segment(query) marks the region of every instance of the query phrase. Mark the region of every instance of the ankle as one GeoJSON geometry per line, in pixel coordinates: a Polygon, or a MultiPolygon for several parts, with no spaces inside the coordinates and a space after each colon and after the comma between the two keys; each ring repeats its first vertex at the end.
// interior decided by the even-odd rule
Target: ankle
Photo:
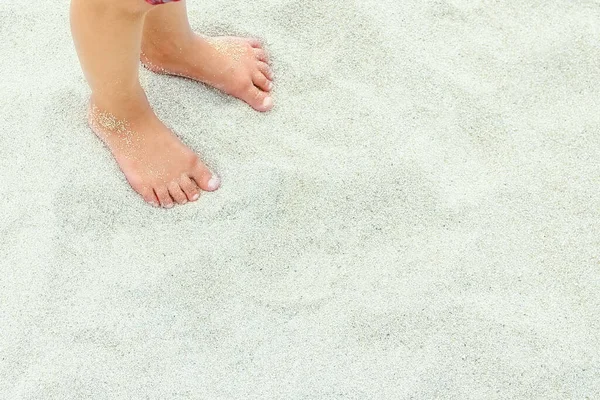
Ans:
{"type": "Polygon", "coordinates": [[[181,33],[164,38],[151,38],[142,40],[141,53],[142,62],[146,63],[148,62],[160,65],[170,61],[180,59],[189,51],[190,45],[194,37],[194,33],[190,31],[189,33],[181,33]]]}
{"type": "Polygon", "coordinates": [[[91,125],[103,128],[103,130],[115,131],[122,130],[123,126],[131,124],[135,124],[141,120],[146,120],[154,115],[154,114],[145,96],[136,98],[126,98],[115,96],[110,99],[102,98],[98,98],[92,95],[89,106],[88,115],[88,121],[91,125]]]}

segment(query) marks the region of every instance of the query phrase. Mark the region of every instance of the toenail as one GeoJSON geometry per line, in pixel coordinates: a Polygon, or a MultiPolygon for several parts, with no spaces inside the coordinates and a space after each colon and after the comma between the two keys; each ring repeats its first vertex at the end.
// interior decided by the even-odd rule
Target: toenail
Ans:
{"type": "Polygon", "coordinates": [[[219,188],[221,181],[220,183],[220,179],[217,175],[213,175],[211,179],[209,181],[207,186],[210,191],[213,191],[219,188]]]}
{"type": "Polygon", "coordinates": [[[273,101],[271,97],[266,97],[264,101],[263,102],[263,106],[264,108],[268,108],[272,106],[273,105],[273,101]]]}
{"type": "Polygon", "coordinates": [[[192,198],[193,201],[195,201],[199,198],[199,194],[197,194],[199,193],[195,194],[192,198]]]}
{"type": "Polygon", "coordinates": [[[174,205],[173,203],[169,203],[171,204],[166,204],[164,207],[168,209],[172,208],[174,205]]]}
{"type": "Polygon", "coordinates": [[[273,84],[274,83],[270,82],[268,84],[268,89],[269,91],[272,90],[273,86],[273,84]]]}

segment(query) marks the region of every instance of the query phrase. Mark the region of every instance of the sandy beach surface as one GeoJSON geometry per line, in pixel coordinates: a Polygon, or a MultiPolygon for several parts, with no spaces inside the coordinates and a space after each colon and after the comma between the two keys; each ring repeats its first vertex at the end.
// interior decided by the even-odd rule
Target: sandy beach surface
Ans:
{"type": "Polygon", "coordinates": [[[189,1],[193,28],[210,35],[229,34],[260,37],[271,53],[276,76],[275,109],[266,115],[193,81],[141,72],[141,80],[158,115],[223,178],[223,187],[194,203],[168,210],[150,208],[131,190],[111,156],[85,124],[88,91],[70,37],[67,0],[1,1],[0,13],[0,399],[316,399],[600,399],[600,2],[593,0],[405,0],[327,0],[189,1]]]}

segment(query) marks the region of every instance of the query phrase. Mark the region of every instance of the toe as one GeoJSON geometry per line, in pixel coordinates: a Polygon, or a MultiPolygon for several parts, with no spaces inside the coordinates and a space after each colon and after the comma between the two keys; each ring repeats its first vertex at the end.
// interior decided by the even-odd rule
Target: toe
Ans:
{"type": "Polygon", "coordinates": [[[266,92],[270,92],[272,89],[273,84],[272,83],[262,72],[256,71],[253,76],[253,81],[254,85],[260,89],[261,89],[266,92]]]}
{"type": "Polygon", "coordinates": [[[254,53],[257,59],[268,64],[269,60],[267,53],[263,49],[259,48],[254,48],[254,53]]]}
{"type": "Polygon", "coordinates": [[[272,81],[274,79],[274,75],[271,68],[267,63],[261,61],[259,62],[258,63],[258,70],[264,74],[267,78],[268,79],[272,81]]]}
{"type": "Polygon", "coordinates": [[[147,203],[151,204],[152,206],[157,207],[159,206],[159,201],[154,192],[152,189],[153,188],[145,187],[139,191],[139,193],[147,203]]]}
{"type": "Polygon", "coordinates": [[[198,164],[193,170],[191,175],[199,187],[204,190],[211,192],[217,190],[220,186],[220,180],[218,176],[214,174],[207,168],[203,164],[198,164]]]}
{"type": "Polygon", "coordinates": [[[179,204],[184,204],[188,202],[187,198],[185,194],[181,188],[178,182],[171,182],[168,186],[168,190],[172,198],[179,204]]]}
{"type": "Polygon", "coordinates": [[[200,194],[197,186],[188,176],[184,175],[179,179],[179,184],[186,196],[189,201],[196,201],[199,197],[200,194]]]}
{"type": "Polygon", "coordinates": [[[161,187],[159,188],[155,188],[154,190],[158,199],[159,199],[160,203],[161,206],[165,208],[169,208],[173,207],[173,200],[170,195],[166,187],[161,187]]]}
{"type": "Polygon", "coordinates": [[[267,93],[261,90],[255,86],[252,86],[248,91],[245,100],[251,107],[258,111],[265,112],[270,110],[273,106],[273,100],[271,96],[267,93]]]}
{"type": "Polygon", "coordinates": [[[248,42],[253,48],[262,48],[262,42],[258,39],[254,38],[250,38],[249,37],[248,42]]]}

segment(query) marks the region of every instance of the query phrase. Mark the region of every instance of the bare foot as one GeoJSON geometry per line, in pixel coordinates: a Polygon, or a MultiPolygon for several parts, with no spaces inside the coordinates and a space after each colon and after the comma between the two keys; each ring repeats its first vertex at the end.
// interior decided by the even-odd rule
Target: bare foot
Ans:
{"type": "Polygon", "coordinates": [[[206,191],[215,191],[220,185],[220,179],[211,173],[199,160],[198,156],[183,144],[156,116],[149,106],[129,117],[118,119],[111,114],[100,109],[92,103],[89,110],[88,120],[93,131],[101,138],[111,151],[133,189],[141,195],[145,201],[155,206],[170,208],[176,203],[181,204],[197,200],[200,194],[199,188],[206,191]]]}
{"type": "Polygon", "coordinates": [[[194,34],[185,39],[181,39],[177,43],[165,41],[160,43],[144,41],[142,48],[141,60],[145,67],[154,72],[183,76],[205,83],[244,101],[257,111],[269,111],[273,106],[273,101],[270,95],[273,85],[273,73],[268,64],[268,56],[258,40],[233,37],[223,37],[207,38],[194,34]]]}

